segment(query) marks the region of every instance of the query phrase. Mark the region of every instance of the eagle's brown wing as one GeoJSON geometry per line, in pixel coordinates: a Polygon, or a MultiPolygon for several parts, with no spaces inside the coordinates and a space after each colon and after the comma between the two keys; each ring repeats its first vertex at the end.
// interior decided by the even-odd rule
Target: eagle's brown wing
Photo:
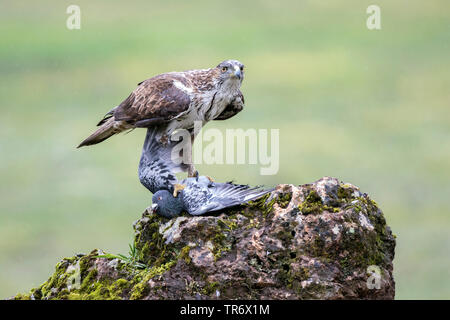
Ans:
{"type": "Polygon", "coordinates": [[[226,120],[234,116],[238,113],[243,110],[244,104],[244,97],[241,91],[239,91],[239,93],[232,102],[228,105],[226,107],[218,117],[213,120],[226,120]]]}
{"type": "Polygon", "coordinates": [[[189,84],[185,78],[181,76],[173,74],[164,74],[146,80],[138,84],[138,87],[118,106],[113,110],[113,116],[116,121],[124,121],[137,127],[145,127],[163,122],[169,121],[183,114],[188,110],[191,100],[188,94],[174,85],[174,81],[178,81],[188,88],[189,84]]]}

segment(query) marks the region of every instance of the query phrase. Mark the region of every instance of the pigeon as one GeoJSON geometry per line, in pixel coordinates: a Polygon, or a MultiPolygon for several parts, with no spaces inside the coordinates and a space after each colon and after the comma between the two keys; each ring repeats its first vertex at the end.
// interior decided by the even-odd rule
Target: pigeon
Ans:
{"type": "Polygon", "coordinates": [[[172,153],[173,148],[176,146],[176,142],[171,140],[170,139],[163,143],[158,138],[159,129],[155,127],[153,128],[148,128],[142,151],[141,157],[138,170],[139,181],[153,194],[162,189],[174,192],[174,188],[178,185],[178,180],[175,173],[182,172],[187,164],[177,162],[172,153]]]}
{"type": "Polygon", "coordinates": [[[143,148],[138,171],[140,182],[153,194],[151,211],[167,218],[172,218],[178,216],[183,211],[195,216],[244,204],[257,199],[274,190],[272,189],[265,190],[260,187],[251,187],[247,185],[235,184],[231,182],[222,183],[212,181],[208,176],[201,176],[189,177],[183,180],[179,181],[176,176],[177,171],[182,173],[184,164],[177,160],[172,151],[178,142],[170,140],[163,143],[157,138],[158,129],[154,128],[148,128],[146,137],[143,148]]]}
{"type": "Polygon", "coordinates": [[[168,218],[175,218],[183,212],[196,216],[244,204],[260,198],[273,190],[263,190],[258,187],[251,187],[247,185],[242,185],[234,184],[230,182],[224,183],[212,182],[207,176],[201,176],[197,177],[191,177],[184,179],[181,183],[184,187],[176,197],[167,190],[160,190],[155,193],[152,198],[152,212],[168,218]]]}

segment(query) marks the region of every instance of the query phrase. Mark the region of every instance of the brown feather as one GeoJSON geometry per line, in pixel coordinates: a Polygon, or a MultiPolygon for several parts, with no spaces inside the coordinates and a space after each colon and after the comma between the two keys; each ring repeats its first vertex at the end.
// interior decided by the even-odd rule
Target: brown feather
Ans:
{"type": "Polygon", "coordinates": [[[99,143],[120,132],[127,129],[127,127],[122,125],[122,126],[113,119],[115,118],[110,118],[104,122],[96,131],[87,138],[80,143],[77,148],[85,146],[93,145],[99,143]]]}
{"type": "Polygon", "coordinates": [[[114,112],[114,117],[116,121],[125,121],[130,124],[134,124],[143,120],[155,119],[155,118],[167,121],[172,119],[189,108],[190,102],[190,96],[175,86],[173,82],[178,81],[184,85],[188,85],[187,81],[183,77],[172,74],[163,74],[144,81],[133,91],[131,95],[116,108],[114,112]]]}
{"type": "Polygon", "coordinates": [[[224,81],[221,77],[222,72],[220,66],[210,69],[165,73],[140,82],[135,90],[121,103],[106,114],[98,124],[99,128],[77,147],[95,144],[105,140],[118,132],[139,127],[148,127],[167,124],[175,119],[181,119],[193,108],[203,108],[209,105],[209,109],[201,111],[206,118],[221,120],[227,119],[235,115],[243,109],[243,97],[240,91],[238,95],[241,99],[232,102],[217,116],[214,110],[214,98],[209,102],[208,97],[215,97],[217,92],[213,92],[224,81]]]}
{"type": "Polygon", "coordinates": [[[240,98],[241,102],[242,103],[238,103],[236,102],[237,100],[236,99],[225,108],[219,116],[214,119],[215,120],[226,120],[234,116],[238,113],[243,110],[244,104],[244,97],[243,95],[239,90],[239,94],[237,98],[240,98]]]}

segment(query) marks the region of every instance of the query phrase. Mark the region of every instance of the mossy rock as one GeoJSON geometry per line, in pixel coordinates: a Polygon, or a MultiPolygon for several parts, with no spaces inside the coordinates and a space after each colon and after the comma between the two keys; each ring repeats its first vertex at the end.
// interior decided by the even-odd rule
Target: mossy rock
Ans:
{"type": "Polygon", "coordinates": [[[334,178],[326,177],[313,183],[300,186],[288,185],[278,185],[272,193],[252,203],[224,211],[196,217],[185,215],[171,220],[145,212],[134,225],[135,235],[130,257],[108,255],[98,249],[89,254],[66,258],[57,264],[55,272],[45,283],[26,294],[18,294],[15,299],[219,299],[393,299],[395,292],[393,269],[395,238],[377,204],[353,185],[343,183],[334,178]]]}

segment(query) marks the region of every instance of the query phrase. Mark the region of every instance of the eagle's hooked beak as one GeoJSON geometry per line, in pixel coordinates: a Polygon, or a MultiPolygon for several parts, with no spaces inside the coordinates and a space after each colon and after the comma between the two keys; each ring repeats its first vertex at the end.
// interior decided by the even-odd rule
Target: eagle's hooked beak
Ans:
{"type": "Polygon", "coordinates": [[[152,213],[156,213],[156,211],[158,207],[158,205],[157,204],[153,204],[151,205],[152,211],[152,213]]]}
{"type": "Polygon", "coordinates": [[[235,67],[235,72],[233,73],[233,77],[235,77],[239,79],[241,79],[242,75],[241,71],[239,67],[235,67]]]}

